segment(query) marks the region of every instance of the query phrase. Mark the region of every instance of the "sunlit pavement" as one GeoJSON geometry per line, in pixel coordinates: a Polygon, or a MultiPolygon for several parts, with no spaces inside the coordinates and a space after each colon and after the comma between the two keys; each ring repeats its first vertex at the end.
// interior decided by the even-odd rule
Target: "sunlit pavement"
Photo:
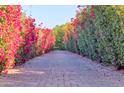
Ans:
{"type": "Polygon", "coordinates": [[[9,71],[8,75],[4,75],[4,74],[0,76],[0,86],[3,87],[46,87],[108,87],[115,86],[119,87],[120,86],[124,86],[124,74],[123,74],[108,67],[105,67],[98,63],[92,62],[91,60],[76,54],[66,51],[53,51],[49,53],[35,58],[20,66],[10,70],[9,71]]]}

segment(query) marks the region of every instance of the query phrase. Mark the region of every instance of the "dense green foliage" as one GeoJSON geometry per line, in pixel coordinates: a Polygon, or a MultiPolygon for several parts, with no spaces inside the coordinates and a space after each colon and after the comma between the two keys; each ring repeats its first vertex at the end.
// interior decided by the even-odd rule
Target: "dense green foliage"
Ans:
{"type": "MultiPolygon", "coordinates": [[[[98,60],[101,62],[112,64],[118,66],[124,66],[124,15],[123,17],[124,11],[124,6],[88,6],[85,8],[79,9],[78,13],[75,18],[79,20],[76,26],[74,24],[75,30],[76,30],[78,35],[78,39],[76,41],[75,39],[73,33],[70,33],[70,37],[69,35],[68,40],[65,44],[67,45],[66,49],[73,52],[77,52],[81,54],[82,55],[88,56],[90,58],[94,60],[98,60]]],[[[70,31],[72,32],[74,31],[70,31]]]]}
{"type": "Polygon", "coordinates": [[[124,60],[123,58],[124,54],[123,47],[124,49],[123,42],[124,44],[123,29],[123,25],[121,24],[123,20],[120,19],[118,13],[117,14],[118,9],[112,6],[95,6],[94,8],[95,18],[96,19],[92,18],[88,13],[87,20],[85,20],[85,28],[78,31],[80,35],[79,36],[79,43],[80,49],[82,53],[82,54],[86,54],[88,56],[93,59],[99,59],[99,61],[109,63],[120,66],[124,66],[124,60]]]}
{"type": "Polygon", "coordinates": [[[64,31],[64,25],[58,26],[57,24],[57,26],[53,28],[56,39],[55,47],[53,48],[58,49],[63,49],[61,50],[65,49],[64,42],[63,44],[64,31]]]}

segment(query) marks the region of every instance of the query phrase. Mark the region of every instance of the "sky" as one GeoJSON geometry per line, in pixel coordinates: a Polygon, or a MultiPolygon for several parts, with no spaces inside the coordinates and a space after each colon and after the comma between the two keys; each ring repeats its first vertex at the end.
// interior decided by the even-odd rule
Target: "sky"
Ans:
{"type": "Polygon", "coordinates": [[[70,21],[72,17],[73,19],[76,13],[77,6],[73,5],[32,5],[34,6],[24,5],[26,6],[22,6],[23,12],[24,12],[28,15],[31,16],[31,17],[36,19],[36,24],[38,24],[42,22],[43,24],[43,26],[50,28],[52,28],[56,26],[56,25],[60,25],[70,21]]]}

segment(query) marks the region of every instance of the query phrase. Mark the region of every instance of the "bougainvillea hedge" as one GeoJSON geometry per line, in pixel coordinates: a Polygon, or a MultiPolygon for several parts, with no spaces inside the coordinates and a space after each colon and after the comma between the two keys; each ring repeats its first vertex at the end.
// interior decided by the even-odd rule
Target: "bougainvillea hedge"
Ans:
{"type": "Polygon", "coordinates": [[[14,67],[16,64],[20,64],[23,63],[36,56],[49,51],[54,45],[55,39],[55,37],[52,30],[50,29],[38,27],[36,27],[34,23],[35,21],[36,20],[28,16],[24,15],[24,12],[23,14],[21,6],[17,5],[16,6],[8,5],[6,6],[0,6],[0,72],[4,69],[7,74],[7,69],[14,67]],[[39,54],[39,52],[37,53],[40,49],[41,52],[39,54]]]}

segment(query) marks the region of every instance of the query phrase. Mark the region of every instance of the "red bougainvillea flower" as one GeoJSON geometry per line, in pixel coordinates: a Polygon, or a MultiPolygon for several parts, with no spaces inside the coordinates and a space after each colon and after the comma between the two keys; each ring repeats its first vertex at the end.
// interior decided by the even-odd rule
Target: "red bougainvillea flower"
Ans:
{"type": "Polygon", "coordinates": [[[0,17],[5,15],[4,14],[4,13],[1,9],[0,11],[0,17]]]}
{"type": "Polygon", "coordinates": [[[0,48],[0,60],[3,60],[4,58],[4,50],[0,48]]]}
{"type": "Polygon", "coordinates": [[[93,18],[95,18],[94,7],[94,5],[92,5],[91,8],[90,16],[93,18]]]}

